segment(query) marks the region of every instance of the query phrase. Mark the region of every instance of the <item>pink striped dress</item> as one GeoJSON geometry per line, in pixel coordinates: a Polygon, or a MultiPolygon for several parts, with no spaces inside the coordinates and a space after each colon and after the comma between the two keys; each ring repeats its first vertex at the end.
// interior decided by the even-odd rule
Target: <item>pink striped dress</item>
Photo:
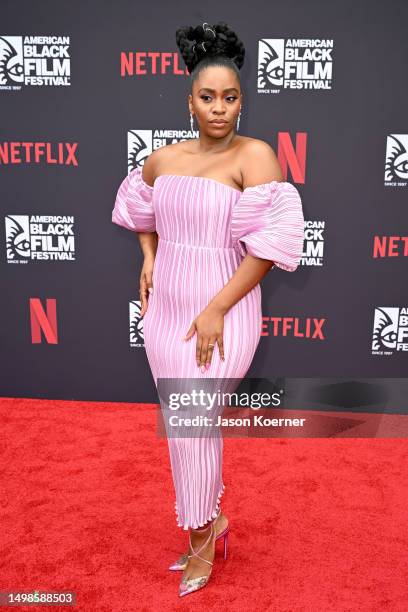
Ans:
{"type": "MultiPolygon", "coordinates": [[[[225,362],[220,357],[216,344],[210,368],[203,374],[196,364],[196,334],[188,341],[183,340],[192,322],[231,278],[246,254],[272,261],[281,269],[292,272],[298,267],[303,252],[304,219],[300,195],[295,186],[287,182],[274,181],[246,188],[243,192],[214,179],[195,176],[165,174],[157,177],[153,188],[142,179],[142,169],[138,167],[129,173],[119,186],[112,215],[112,222],[135,232],[158,232],[159,239],[153,272],[153,289],[143,323],[146,354],[156,386],[159,378],[197,378],[202,377],[243,379],[248,371],[260,340],[262,320],[261,303],[261,289],[259,283],[228,311],[224,318],[224,340],[225,362]]],[[[203,525],[216,516],[225,487],[222,475],[223,437],[203,437],[185,438],[167,437],[175,492],[175,508],[177,524],[185,530],[203,525]]]]}

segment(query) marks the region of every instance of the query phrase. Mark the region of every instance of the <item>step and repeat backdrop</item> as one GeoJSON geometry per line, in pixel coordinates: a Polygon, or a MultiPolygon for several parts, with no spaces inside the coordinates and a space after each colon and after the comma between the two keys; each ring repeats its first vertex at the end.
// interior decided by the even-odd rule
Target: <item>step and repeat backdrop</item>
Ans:
{"type": "Polygon", "coordinates": [[[236,31],[247,49],[242,73],[243,103],[239,133],[267,141],[277,153],[285,179],[295,184],[302,197],[305,217],[305,238],[302,262],[293,274],[276,268],[262,280],[263,333],[248,376],[359,377],[405,377],[408,372],[408,125],[406,115],[406,75],[408,4],[391,0],[391,8],[380,2],[259,2],[239,6],[231,0],[205,6],[183,1],[174,4],[123,0],[76,2],[55,1],[3,1],[0,37],[0,100],[1,264],[1,396],[111,401],[158,402],[157,394],[145,352],[139,288],[142,255],[137,234],[112,223],[111,216],[119,184],[131,170],[141,165],[154,149],[199,135],[191,130],[187,97],[190,92],[190,79],[175,42],[175,30],[182,25],[225,21],[236,31]]]}

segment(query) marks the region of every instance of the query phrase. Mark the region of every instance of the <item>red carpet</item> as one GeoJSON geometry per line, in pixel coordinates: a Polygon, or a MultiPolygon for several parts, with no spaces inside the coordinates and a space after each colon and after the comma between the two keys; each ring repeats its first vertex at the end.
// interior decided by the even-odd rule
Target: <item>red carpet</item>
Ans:
{"type": "MultiPolygon", "coordinates": [[[[220,542],[210,582],[202,591],[178,598],[179,573],[167,571],[168,565],[186,548],[187,534],[175,525],[174,496],[166,440],[156,437],[156,407],[133,404],[4,399],[0,403],[2,428],[1,553],[0,590],[74,590],[77,595],[77,611],[124,612],[179,609],[245,611],[271,610],[276,612],[379,611],[405,612],[408,608],[407,439],[224,439],[224,510],[230,519],[229,560],[223,562],[220,542]]],[[[0,608],[4,610],[51,610],[57,607],[24,606],[0,608]]]]}

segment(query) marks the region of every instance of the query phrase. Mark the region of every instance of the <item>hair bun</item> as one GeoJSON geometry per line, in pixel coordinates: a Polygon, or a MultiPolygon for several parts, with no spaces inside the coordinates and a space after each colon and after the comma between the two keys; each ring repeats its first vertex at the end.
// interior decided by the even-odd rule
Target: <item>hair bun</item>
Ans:
{"type": "Polygon", "coordinates": [[[185,26],[178,28],[176,32],[176,42],[186,65],[190,73],[201,60],[207,56],[223,55],[231,59],[240,70],[244,62],[245,52],[245,47],[234,31],[224,22],[219,22],[213,25],[204,22],[204,23],[195,27],[185,26]]]}
{"type": "Polygon", "coordinates": [[[204,23],[202,27],[203,33],[203,39],[207,41],[213,41],[218,37],[213,29],[209,27],[207,23],[204,23]]]}
{"type": "Polygon", "coordinates": [[[204,21],[203,25],[198,26],[193,30],[194,42],[193,48],[195,53],[196,47],[200,45],[205,54],[216,50],[217,35],[214,29],[208,24],[204,21]]]}

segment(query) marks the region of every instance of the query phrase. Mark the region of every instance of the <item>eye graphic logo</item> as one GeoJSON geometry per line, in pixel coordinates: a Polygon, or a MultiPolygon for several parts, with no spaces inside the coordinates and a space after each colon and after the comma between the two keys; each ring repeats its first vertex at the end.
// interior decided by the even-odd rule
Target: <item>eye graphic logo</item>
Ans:
{"type": "Polygon", "coordinates": [[[21,85],[24,81],[23,55],[22,40],[22,36],[10,36],[8,37],[0,36],[0,85],[12,85],[16,84],[21,85]]]}
{"type": "Polygon", "coordinates": [[[408,179],[408,134],[391,134],[387,136],[385,166],[385,175],[384,179],[386,185],[397,186],[406,186],[408,179]]]}
{"type": "Polygon", "coordinates": [[[384,308],[376,308],[375,312],[374,325],[372,349],[377,350],[381,348],[389,348],[387,349],[395,348],[397,339],[398,317],[399,308],[384,308]]]}
{"type": "Polygon", "coordinates": [[[7,260],[26,260],[30,259],[31,252],[30,245],[29,216],[25,215],[7,215],[5,218],[6,244],[7,260]]]}
{"type": "Polygon", "coordinates": [[[152,151],[152,134],[151,130],[128,130],[128,174],[137,167],[141,167],[148,156],[149,156],[152,151]]]}
{"type": "Polygon", "coordinates": [[[258,50],[258,89],[263,89],[270,86],[280,87],[283,85],[284,67],[284,39],[264,39],[259,41],[258,50]]]}
{"type": "Polygon", "coordinates": [[[130,346],[133,347],[144,347],[144,321],[142,316],[140,315],[142,307],[142,304],[140,300],[134,300],[129,303],[129,312],[130,346]]]}
{"type": "Polygon", "coordinates": [[[406,352],[408,349],[408,308],[392,307],[377,307],[374,314],[374,318],[372,342],[372,353],[379,355],[392,355],[394,351],[402,351],[406,352]]]}

